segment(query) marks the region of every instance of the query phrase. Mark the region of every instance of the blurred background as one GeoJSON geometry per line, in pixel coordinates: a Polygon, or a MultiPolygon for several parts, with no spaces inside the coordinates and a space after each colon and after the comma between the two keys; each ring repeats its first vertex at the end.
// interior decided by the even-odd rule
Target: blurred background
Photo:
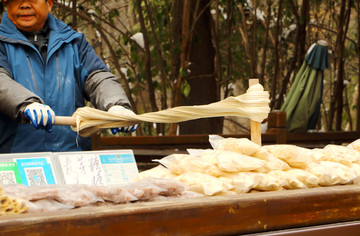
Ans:
{"type": "MultiPolygon", "coordinates": [[[[272,110],[280,110],[283,105],[307,54],[308,49],[319,40],[327,41],[330,66],[322,71],[321,99],[313,131],[360,131],[360,112],[357,108],[360,102],[358,94],[360,74],[360,18],[359,1],[321,0],[258,0],[132,0],[105,0],[97,1],[73,0],[71,1],[55,1],[52,13],[78,31],[85,34],[88,40],[113,73],[118,75],[136,113],[140,114],[183,105],[196,105],[207,104],[224,99],[229,96],[237,96],[245,93],[248,86],[248,79],[256,77],[270,94],[272,110]]],[[[249,133],[248,120],[232,117],[190,121],[177,124],[159,124],[143,123],[137,130],[135,135],[210,134],[249,133]]]]}

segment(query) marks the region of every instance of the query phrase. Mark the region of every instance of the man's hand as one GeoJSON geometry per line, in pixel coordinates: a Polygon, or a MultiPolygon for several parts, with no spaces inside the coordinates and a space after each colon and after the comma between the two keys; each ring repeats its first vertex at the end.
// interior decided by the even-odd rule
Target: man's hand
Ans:
{"type": "Polygon", "coordinates": [[[40,129],[45,129],[49,134],[52,130],[52,124],[54,123],[55,119],[55,114],[54,112],[49,106],[35,102],[28,105],[25,109],[24,114],[25,118],[29,120],[32,125],[37,129],[42,128],[40,129]]]}
{"type": "MultiPolygon", "coordinates": [[[[111,113],[124,114],[128,115],[132,115],[136,114],[134,112],[119,105],[114,105],[116,106],[113,106],[107,111],[111,113]]],[[[119,132],[123,132],[127,133],[136,131],[137,125],[134,125],[132,126],[125,127],[111,128],[112,135],[113,133],[114,135],[119,132]]]]}

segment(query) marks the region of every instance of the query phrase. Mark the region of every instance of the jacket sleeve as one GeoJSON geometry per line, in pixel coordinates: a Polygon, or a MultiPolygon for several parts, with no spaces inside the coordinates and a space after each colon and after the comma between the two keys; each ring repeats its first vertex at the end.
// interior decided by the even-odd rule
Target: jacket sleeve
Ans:
{"type": "Polygon", "coordinates": [[[128,109],[131,109],[131,106],[126,94],[120,83],[118,78],[110,72],[106,71],[102,71],[98,70],[91,73],[88,77],[85,83],[85,89],[86,93],[90,99],[91,103],[98,109],[107,111],[111,107],[115,105],[119,105],[123,106],[128,109]]]}
{"type": "Polygon", "coordinates": [[[9,116],[9,117],[13,119],[24,123],[26,121],[23,114],[25,107],[29,104],[35,102],[44,103],[39,97],[11,78],[9,72],[0,66],[0,112],[5,114],[9,116]]]}
{"type": "Polygon", "coordinates": [[[85,69],[86,73],[82,73],[82,75],[86,74],[85,75],[84,87],[86,95],[90,100],[93,105],[98,109],[107,110],[114,105],[121,105],[131,110],[131,106],[127,96],[120,82],[118,77],[111,73],[99,56],[95,52],[91,45],[87,42],[84,36],[80,38],[79,47],[79,55],[81,63],[85,69]]]}

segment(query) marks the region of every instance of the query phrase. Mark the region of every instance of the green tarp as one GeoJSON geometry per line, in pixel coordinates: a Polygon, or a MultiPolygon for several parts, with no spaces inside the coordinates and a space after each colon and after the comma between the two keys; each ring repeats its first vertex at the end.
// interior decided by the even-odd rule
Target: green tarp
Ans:
{"type": "Polygon", "coordinates": [[[284,103],[280,110],[286,112],[287,122],[287,132],[302,132],[307,130],[314,129],[320,113],[320,106],[322,97],[324,70],[329,67],[329,57],[327,43],[321,39],[309,49],[304,61],[298,73],[297,74],[284,103]]]}

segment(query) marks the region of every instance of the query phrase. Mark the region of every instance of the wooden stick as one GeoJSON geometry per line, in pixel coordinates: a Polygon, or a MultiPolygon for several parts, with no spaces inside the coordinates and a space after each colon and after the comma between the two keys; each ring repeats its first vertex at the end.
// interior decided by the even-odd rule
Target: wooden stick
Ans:
{"type": "MultiPolygon", "coordinates": [[[[262,141],[261,140],[261,124],[262,123],[251,120],[250,121],[250,127],[251,137],[251,141],[261,146],[262,141]]],[[[259,83],[259,80],[257,79],[249,79],[249,87],[253,85],[255,85],[259,83]]]]}
{"type": "Polygon", "coordinates": [[[68,116],[70,117],[64,116],[56,116],[55,118],[54,125],[59,125],[72,126],[76,127],[76,118],[72,117],[68,116]]]}

